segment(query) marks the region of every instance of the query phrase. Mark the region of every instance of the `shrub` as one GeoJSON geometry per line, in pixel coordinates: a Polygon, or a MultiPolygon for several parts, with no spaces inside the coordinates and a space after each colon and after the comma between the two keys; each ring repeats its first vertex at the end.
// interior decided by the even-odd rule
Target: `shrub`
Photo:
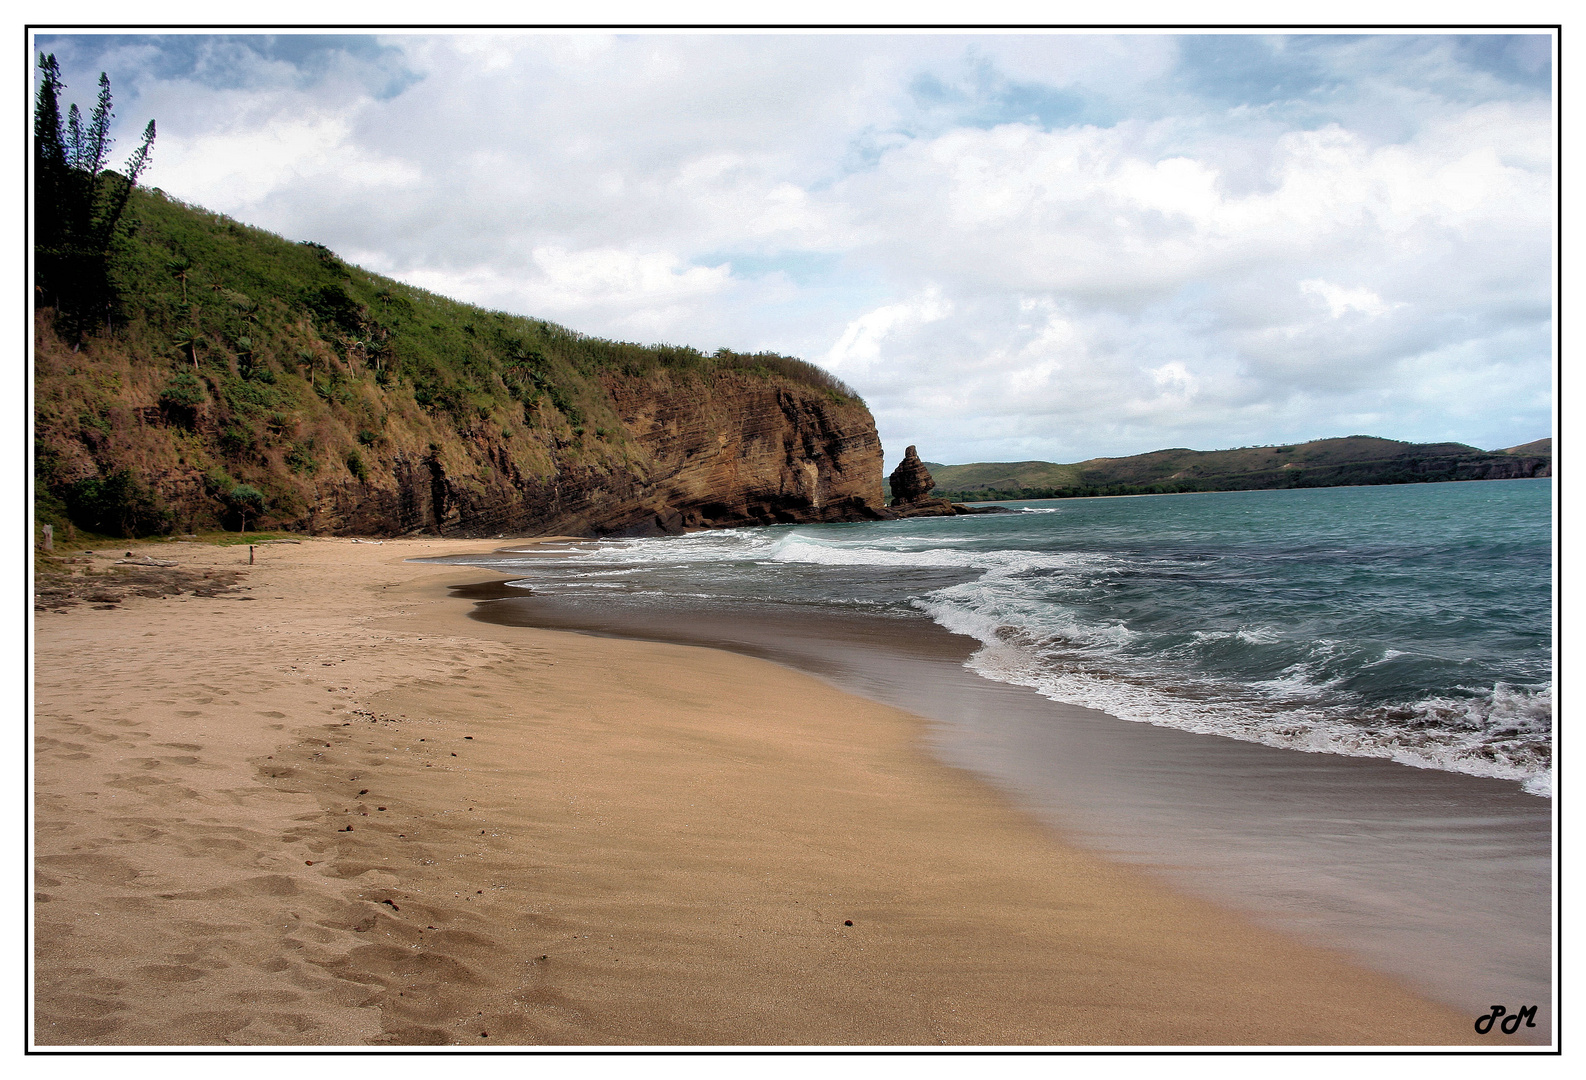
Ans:
{"type": "Polygon", "coordinates": [[[204,385],[194,374],[184,371],[176,375],[160,394],[160,402],[163,407],[193,410],[206,401],[208,396],[204,385]]]}
{"type": "Polygon", "coordinates": [[[80,528],[107,535],[131,537],[165,531],[170,527],[171,515],[160,504],[158,500],[129,469],[123,468],[107,476],[86,478],[68,485],[61,494],[72,521],[80,528]]]}
{"type": "Polygon", "coordinates": [[[223,453],[230,457],[237,458],[247,454],[254,446],[254,435],[245,428],[230,426],[221,432],[218,442],[223,453]]]}
{"type": "Polygon", "coordinates": [[[296,473],[304,475],[312,475],[317,471],[318,463],[313,454],[313,442],[305,443],[294,443],[286,453],[284,460],[289,469],[296,473]]]}

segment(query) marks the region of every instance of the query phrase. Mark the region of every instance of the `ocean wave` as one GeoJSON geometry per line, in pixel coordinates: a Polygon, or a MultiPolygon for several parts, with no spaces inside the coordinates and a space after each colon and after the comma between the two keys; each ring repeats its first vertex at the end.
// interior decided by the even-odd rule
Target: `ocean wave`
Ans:
{"type": "Polygon", "coordinates": [[[1283,639],[1281,635],[1275,628],[1263,626],[1252,628],[1241,627],[1230,631],[1212,631],[1198,630],[1191,632],[1196,642],[1211,642],[1233,640],[1248,644],[1264,645],[1280,643],[1283,639]]]}
{"type": "Polygon", "coordinates": [[[1066,570],[1094,564],[1102,557],[1081,553],[1049,552],[1002,548],[971,550],[937,547],[909,547],[871,543],[851,544],[820,542],[795,534],[781,542],[769,558],[776,562],[839,566],[907,567],[916,568],[956,568],[987,571],[1003,575],[1019,574],[1042,570],[1066,570]]]}
{"type": "MultiPolygon", "coordinates": [[[[1256,538],[1223,522],[1143,525],[1108,501],[1083,509],[1113,516],[1084,533],[1074,519],[1007,515],[973,519],[980,528],[950,530],[958,519],[841,527],[783,526],[589,543],[554,560],[524,559],[510,567],[539,589],[545,577],[571,588],[630,588],[636,595],[864,608],[885,615],[918,608],[944,627],[981,643],[968,665],[982,675],[1130,720],[1307,751],[1392,759],[1408,765],[1518,780],[1533,794],[1551,792],[1552,667],[1545,637],[1534,645],[1525,592],[1506,587],[1498,594],[1514,611],[1495,609],[1488,577],[1464,578],[1467,557],[1445,566],[1415,546],[1386,540],[1380,530],[1358,528],[1348,542],[1312,531],[1256,538]],[[1484,645],[1494,632],[1512,635],[1496,652],[1484,645]]],[[[1024,514],[1054,514],[1075,508],[1024,507],[1024,514]]],[[[1209,514],[1212,502],[1171,504],[1209,514]]]]}
{"type": "MultiPolygon", "coordinates": [[[[1214,677],[1165,672],[1158,686],[1138,664],[1129,672],[1100,663],[1107,654],[1093,650],[1081,658],[1052,656],[1051,643],[1114,643],[1127,638],[1108,627],[1074,627],[1064,632],[1032,635],[1027,628],[940,595],[916,603],[945,629],[977,639],[982,645],[965,665],[987,679],[1029,687],[1050,699],[1100,710],[1121,719],[1303,751],[1390,759],[1406,765],[1516,781],[1532,794],[1550,796],[1552,788],[1551,735],[1552,687],[1522,687],[1500,684],[1459,697],[1439,695],[1368,709],[1348,702],[1328,704],[1328,692],[1338,680],[1315,681],[1300,667],[1274,679],[1239,685],[1214,677]]],[[[1325,651],[1337,642],[1316,642],[1325,651]]]]}

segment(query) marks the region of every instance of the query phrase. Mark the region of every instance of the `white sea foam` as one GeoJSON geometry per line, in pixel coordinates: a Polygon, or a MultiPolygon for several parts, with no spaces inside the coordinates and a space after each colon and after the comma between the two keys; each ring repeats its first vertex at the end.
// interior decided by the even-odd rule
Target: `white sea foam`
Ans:
{"type": "Polygon", "coordinates": [[[1281,634],[1273,627],[1260,626],[1252,628],[1243,627],[1230,631],[1207,631],[1201,630],[1193,631],[1193,638],[1199,642],[1237,640],[1247,644],[1276,644],[1282,640],[1281,634]]]}
{"type": "MultiPolygon", "coordinates": [[[[779,567],[835,567],[962,571],[972,579],[913,598],[913,604],[947,629],[982,643],[967,665],[986,678],[1029,687],[1051,698],[1095,708],[1127,720],[1307,751],[1391,759],[1409,765],[1520,781],[1532,794],[1551,794],[1551,685],[1469,687],[1387,705],[1368,704],[1345,687],[1352,673],[1418,659],[1408,651],[1320,636],[1304,641],[1265,621],[1204,626],[1154,638],[1129,624],[1136,616],[1110,602],[1114,587],[1158,571],[1167,579],[1196,581],[1182,560],[1162,565],[1124,554],[987,547],[977,536],[941,536],[924,527],[907,531],[762,529],[707,532],[678,537],[592,543],[558,561],[564,584],[586,588],[635,588],[641,594],[741,600],[744,596],[695,591],[716,564],[736,564],[774,587],[779,567]],[[641,576],[651,569],[685,575],[664,583],[641,576]]],[[[789,591],[780,601],[887,607],[888,601],[836,596],[795,596],[789,591]]],[[[1025,513],[1058,514],[1056,508],[1024,508],[1025,513]]],[[[544,588],[527,576],[513,586],[544,588]]]]}
{"type": "MultiPolygon", "coordinates": [[[[769,558],[779,562],[840,566],[859,566],[975,569],[1005,575],[1041,570],[1076,568],[1094,562],[1097,557],[1084,554],[1031,551],[1015,549],[961,550],[936,546],[918,547],[905,546],[912,538],[899,538],[889,543],[830,543],[792,534],[779,543],[769,558]]],[[[915,543],[936,544],[934,538],[919,538],[915,543]]]]}
{"type": "MultiPolygon", "coordinates": [[[[966,665],[988,679],[1029,687],[1051,699],[1096,709],[1122,719],[1304,751],[1390,759],[1408,765],[1518,781],[1532,794],[1551,795],[1552,784],[1548,734],[1551,729],[1551,689],[1498,686],[1465,698],[1431,698],[1392,708],[1365,709],[1319,704],[1338,680],[1314,681],[1306,665],[1298,665],[1278,678],[1236,687],[1216,679],[1174,676],[1171,689],[1153,685],[1141,674],[1110,671],[1081,660],[1055,661],[1041,647],[1055,638],[1076,644],[1124,640],[1101,626],[1035,634],[1028,627],[961,600],[974,591],[960,587],[941,591],[916,603],[944,628],[978,639],[982,645],[966,665]]],[[[1339,644],[1325,639],[1314,644],[1325,653],[1339,644]]]]}

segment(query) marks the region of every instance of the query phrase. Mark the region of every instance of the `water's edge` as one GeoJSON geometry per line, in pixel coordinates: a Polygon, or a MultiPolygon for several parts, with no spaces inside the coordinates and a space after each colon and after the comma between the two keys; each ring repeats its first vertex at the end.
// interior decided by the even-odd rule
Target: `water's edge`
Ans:
{"type": "Polygon", "coordinates": [[[1476,1017],[1496,1001],[1538,1005],[1538,1042],[1551,1032],[1552,802],[1525,794],[1516,783],[1411,767],[1384,760],[1302,752],[1125,721],[977,675],[964,665],[980,644],[929,621],[737,603],[691,610],[686,621],[664,603],[605,605],[590,597],[540,596],[495,581],[453,589],[482,621],[726,649],[777,662],[932,721],[929,747],[942,760],[980,775],[1066,835],[1116,858],[1141,865],[1173,884],[1315,944],[1335,949],[1476,1017]]]}

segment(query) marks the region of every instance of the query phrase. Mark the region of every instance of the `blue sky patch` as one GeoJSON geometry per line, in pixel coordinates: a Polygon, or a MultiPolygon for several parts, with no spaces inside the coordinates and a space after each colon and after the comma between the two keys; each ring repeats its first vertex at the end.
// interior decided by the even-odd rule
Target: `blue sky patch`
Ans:
{"type": "Polygon", "coordinates": [[[261,88],[279,79],[279,70],[267,66],[275,63],[290,68],[289,81],[298,89],[308,89],[322,80],[341,61],[350,59],[366,90],[377,100],[388,100],[423,77],[407,67],[401,50],[365,35],[140,35],[86,34],[78,35],[40,35],[36,40],[38,52],[55,52],[65,68],[108,70],[114,83],[135,94],[142,81],[185,80],[216,90],[261,88]]]}

